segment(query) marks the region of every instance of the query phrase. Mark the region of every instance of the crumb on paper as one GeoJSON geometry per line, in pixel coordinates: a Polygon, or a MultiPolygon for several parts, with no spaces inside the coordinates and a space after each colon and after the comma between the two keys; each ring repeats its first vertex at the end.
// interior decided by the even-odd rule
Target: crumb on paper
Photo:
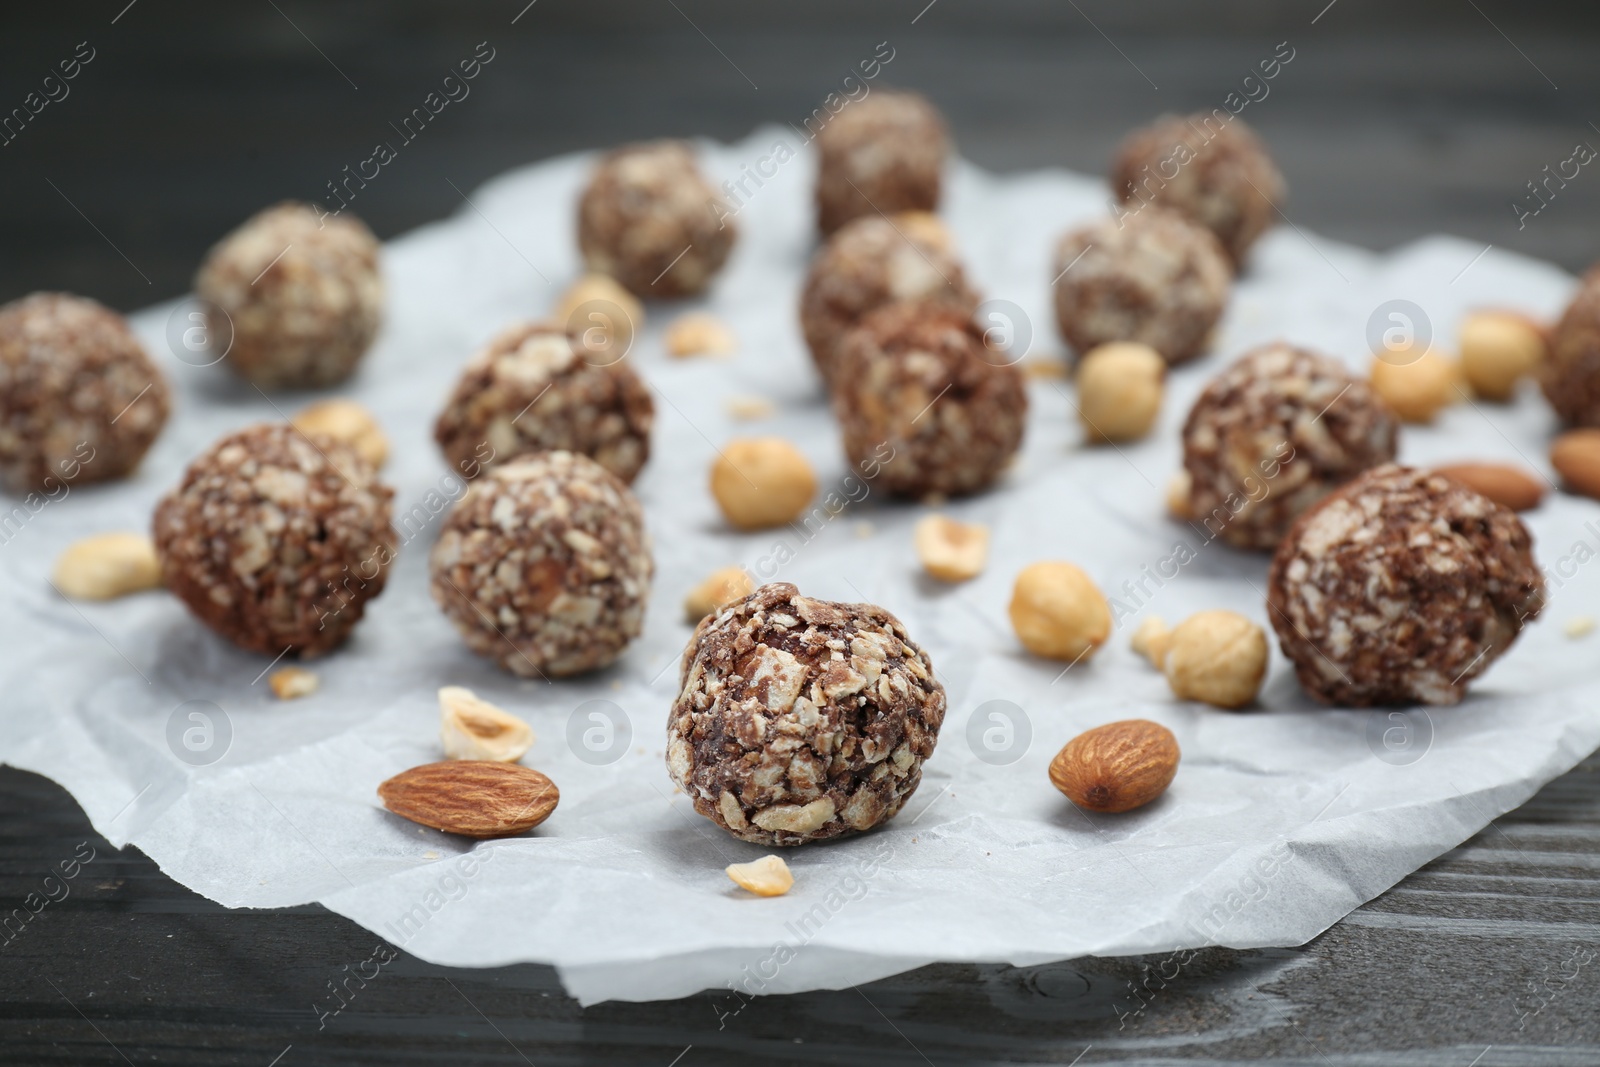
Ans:
{"type": "Polygon", "coordinates": [[[1056,359],[1036,359],[1026,361],[1021,365],[1025,376],[1031,380],[1063,380],[1069,377],[1068,367],[1064,360],[1056,359]]]}
{"type": "Polygon", "coordinates": [[[436,860],[440,858],[440,853],[434,850],[428,850],[423,854],[423,858],[429,860],[436,860]]]}
{"type": "Polygon", "coordinates": [[[1565,635],[1569,638],[1576,639],[1586,636],[1596,630],[1597,624],[1595,617],[1587,615],[1573,617],[1567,621],[1564,628],[1565,635]]]}
{"type": "Polygon", "coordinates": [[[715,316],[705,312],[690,312],[679,317],[668,326],[665,335],[665,342],[668,352],[678,358],[706,355],[718,356],[731,354],[737,350],[737,340],[730,328],[715,316]]]}
{"type": "Polygon", "coordinates": [[[282,700],[291,700],[311,695],[319,688],[320,680],[316,674],[303,668],[290,666],[273,672],[269,678],[269,685],[276,696],[282,700]]]}
{"type": "Polygon", "coordinates": [[[770,854],[751,862],[731,864],[724,869],[729,878],[742,888],[758,896],[768,897],[785,895],[794,884],[794,877],[785,861],[777,855],[770,854]]]}
{"type": "Polygon", "coordinates": [[[762,397],[750,396],[733,396],[726,399],[726,409],[733,418],[749,421],[764,419],[772,416],[777,409],[772,401],[762,397]]]}

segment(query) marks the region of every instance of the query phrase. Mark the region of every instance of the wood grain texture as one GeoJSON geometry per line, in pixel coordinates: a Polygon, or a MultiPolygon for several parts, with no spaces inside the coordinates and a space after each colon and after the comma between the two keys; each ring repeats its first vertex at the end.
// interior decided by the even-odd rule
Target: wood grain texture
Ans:
{"type": "MultiPolygon", "coordinates": [[[[761,121],[799,120],[877,40],[895,43],[892,81],[928,92],[947,113],[964,155],[997,170],[1056,165],[1099,173],[1120,135],[1160,111],[1214,106],[1281,39],[1298,49],[1294,62],[1244,115],[1269,140],[1293,187],[1288,217],[1308,230],[1382,249],[1442,229],[1580,269],[1600,255],[1600,174],[1583,173],[1519,230],[1509,202],[1581,138],[1600,142],[1594,6],[1340,1],[1311,24],[1326,2],[1122,5],[842,4],[779,10],[714,0],[587,6],[543,0],[511,25],[524,0],[457,11],[419,3],[223,5],[169,2],[112,3],[11,14],[0,47],[0,102],[15,101],[86,37],[100,52],[62,100],[0,151],[0,300],[42,287],[77,290],[127,310],[182,292],[204,248],[249,213],[282,197],[312,198],[482,39],[500,51],[464,100],[370,185],[354,208],[385,238],[461,208],[460,193],[506,168],[564,151],[664,133],[740,137],[761,121]]],[[[1600,759],[1592,757],[1531,801],[1299,949],[1200,952],[1191,958],[1091,959],[1040,967],[936,966],[850,990],[759,1000],[722,1019],[731,1003],[709,994],[656,1004],[578,1007],[543,966],[452,971],[399,955],[363,987],[349,975],[380,953],[376,937],[320,907],[229,912],[177,886],[137,851],[112,852],[61,788],[34,775],[0,769],[0,916],[84,847],[96,850],[61,899],[0,941],[0,1061],[9,1064],[600,1064],[648,1067],[769,1064],[1244,1063],[1490,1067],[1600,1064],[1600,960],[1573,965],[1600,945],[1600,759]],[[329,985],[349,981],[339,1013],[329,985]]]]}

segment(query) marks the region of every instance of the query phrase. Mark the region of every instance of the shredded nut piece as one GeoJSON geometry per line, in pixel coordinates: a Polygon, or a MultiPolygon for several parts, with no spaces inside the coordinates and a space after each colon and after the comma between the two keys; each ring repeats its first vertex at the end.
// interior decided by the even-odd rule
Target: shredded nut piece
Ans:
{"type": "Polygon", "coordinates": [[[731,354],[737,350],[737,339],[730,329],[718,318],[706,312],[692,312],[679,317],[666,329],[665,344],[669,354],[677,358],[705,355],[721,356],[731,354]]]}
{"type": "Polygon", "coordinates": [[[534,733],[526,722],[477,696],[473,691],[460,686],[446,686],[437,691],[441,712],[441,740],[446,756],[452,759],[485,760],[500,762],[516,762],[530,748],[534,740],[534,733]]]}
{"type": "Polygon", "coordinates": [[[767,897],[785,895],[793,885],[794,877],[784,860],[780,856],[770,854],[757,860],[747,863],[729,865],[724,869],[729,878],[742,888],[758,896],[767,897]]]}
{"type": "Polygon", "coordinates": [[[291,700],[311,695],[319,688],[320,679],[314,672],[298,667],[286,667],[272,673],[269,677],[269,684],[275,696],[282,700],[291,700]]]}
{"type": "Polygon", "coordinates": [[[982,572],[986,563],[989,535],[987,527],[959,522],[940,515],[929,515],[918,521],[914,531],[915,548],[925,570],[933,577],[946,582],[964,581],[975,577],[982,572]]]}
{"type": "Polygon", "coordinates": [[[715,571],[689,593],[684,601],[686,620],[695,623],[726,604],[750,594],[754,589],[754,584],[749,574],[743,567],[729,566],[715,571]]]}
{"type": "Polygon", "coordinates": [[[52,582],[63,595],[74,599],[105,600],[158,587],[162,584],[160,566],[151,540],[143,534],[118,532],[93,536],[73,543],[59,556],[53,571],[52,582]]]}

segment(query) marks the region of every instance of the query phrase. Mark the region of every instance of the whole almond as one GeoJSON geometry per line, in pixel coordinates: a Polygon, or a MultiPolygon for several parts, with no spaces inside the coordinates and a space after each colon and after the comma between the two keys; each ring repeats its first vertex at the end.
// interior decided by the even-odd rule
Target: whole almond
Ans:
{"type": "Polygon", "coordinates": [[[377,790],[388,810],[412,821],[447,832],[475,838],[494,838],[520,834],[544,822],[558,805],[559,791],[546,775],[521,765],[479,760],[451,760],[414,767],[383,782],[377,790]]]}
{"type": "Polygon", "coordinates": [[[1062,748],[1049,767],[1050,782],[1078,806],[1097,812],[1114,813],[1127,811],[1150,803],[1166,791],[1176,772],[1181,754],[1173,733],[1162,725],[1146,720],[1135,719],[1110,723],[1082,733],[1062,748]]]}
{"type": "Polygon", "coordinates": [[[1537,506],[1543,498],[1545,486],[1536,476],[1515,465],[1484,463],[1461,463],[1436,468],[1434,472],[1463,484],[1498,504],[1518,512],[1529,510],[1537,506]]]}
{"type": "Polygon", "coordinates": [[[1584,495],[1600,499],[1600,429],[1589,428],[1570,431],[1559,436],[1553,444],[1550,452],[1552,464],[1570,488],[1584,495]]]}

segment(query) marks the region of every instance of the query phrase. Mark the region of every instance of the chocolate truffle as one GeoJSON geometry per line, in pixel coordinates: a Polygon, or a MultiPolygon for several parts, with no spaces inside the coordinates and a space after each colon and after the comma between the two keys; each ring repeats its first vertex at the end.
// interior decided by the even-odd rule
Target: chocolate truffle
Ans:
{"type": "Polygon", "coordinates": [[[1067,234],[1059,245],[1054,271],[1054,305],[1060,332],[1079,355],[1107,342],[1132,341],[1150,345],[1171,365],[1199,356],[1228,299],[1233,270],[1224,250],[1210,231],[1171,210],[1150,207],[1120,220],[1104,219],[1067,234]]]}
{"type": "Polygon", "coordinates": [[[600,160],[580,200],[578,216],[578,242],[588,270],[612,276],[627,289],[643,298],[672,298],[700,293],[727,259],[738,232],[723,197],[702,176],[689,145],[678,141],[657,141],[614,149],[600,160]]]}
{"type": "Polygon", "coordinates": [[[1169,207],[1212,230],[1237,266],[1243,263],[1254,241],[1273,224],[1278,208],[1287,197],[1284,179],[1255,133],[1241,120],[1220,109],[1210,114],[1200,113],[1188,117],[1166,116],[1128,135],[1117,150],[1108,180],[1123,208],[1122,217],[1139,214],[1150,202],[1169,207]]]}
{"type": "Polygon", "coordinates": [[[55,492],[61,483],[82,484],[121,478],[133,470],[161,430],[170,412],[169,388],[122,316],[89,299],[62,293],[36,293],[0,307],[0,479],[10,490],[55,492]]]}
{"type": "Polygon", "coordinates": [[[1019,448],[1026,420],[1027,396],[1021,371],[985,345],[983,332],[971,317],[938,303],[906,302],[888,305],[869,314],[841,343],[832,406],[841,427],[845,453],[855,468],[889,493],[916,497],[965,494],[985,488],[996,480],[1019,448]]]}
{"type": "Polygon", "coordinates": [[[1282,647],[1306,692],[1324,703],[1353,706],[1423,703],[1442,706],[1462,701],[1470,681],[1485,671],[1543,606],[1544,581],[1533,559],[1530,532],[1510,510],[1442,475],[1387,464],[1361,475],[1303,515],[1277,550],[1269,576],[1269,615],[1282,647]]]}
{"type": "Polygon", "coordinates": [[[1600,266],[1586,273],[1577,292],[1553,332],[1548,358],[1539,373],[1544,393],[1559,417],[1570,426],[1600,427],[1600,266]]]}
{"type": "Polygon", "coordinates": [[[897,814],[920,783],[922,764],[933,752],[947,703],[927,654],[914,644],[896,617],[875,605],[828,602],[800,595],[794,585],[775,582],[702,618],[682,660],[679,694],[669,713],[667,759],[669,774],[702,814],[745,842],[786,847],[872,829],[897,814]]]}
{"type": "Polygon", "coordinates": [[[537,453],[497,466],[472,483],[450,513],[430,557],[432,595],[472,649],[520,676],[563,676],[598,668],[612,662],[641,630],[654,567],[641,506],[621,481],[590,458],[567,450],[537,453]]]}
{"type": "Polygon", "coordinates": [[[892,301],[919,299],[946,304],[969,316],[979,303],[979,295],[968,285],[962,268],[953,253],[949,236],[935,216],[910,211],[892,218],[874,215],[853,220],[833,234],[811,260],[800,304],[800,324],[816,365],[825,382],[831,381],[837,346],[845,333],[869,312],[892,301]]]}
{"type": "Polygon", "coordinates": [[[593,359],[570,335],[551,323],[518,323],[500,333],[469,361],[435,428],[435,438],[453,468],[472,478],[483,469],[533,452],[565,450],[586,454],[625,483],[631,483],[648,457],[654,405],[648,389],[623,358],[593,359]]]}
{"type": "Polygon", "coordinates": [[[379,244],[369,229],[351,214],[322,214],[304,203],[286,202],[259,212],[215,245],[206,256],[195,279],[196,294],[207,303],[208,331],[215,344],[231,343],[224,361],[243,377],[261,388],[317,388],[347,380],[372,342],[380,324],[385,290],[379,270],[379,244]]]}
{"type": "Polygon", "coordinates": [[[152,530],[165,584],[210,628],[246,650],[276,657],[286,651],[308,657],[319,655],[341,644],[361,618],[366,602],[382,593],[398,542],[391,524],[393,493],[353,447],[325,434],[307,435],[285,423],[256,425],[223,437],[189,466],[180,484],[157,505],[152,530]]]}
{"type": "Polygon", "coordinates": [[[950,149],[944,119],[924,97],[914,93],[880,89],[846,106],[819,128],[815,136],[819,161],[816,194],[819,230],[826,236],[857,217],[936,209],[940,201],[943,165],[950,149]]]}
{"type": "Polygon", "coordinates": [[[1366,470],[1393,460],[1397,450],[1398,421],[1365,380],[1352,376],[1339,361],[1275,341],[1247,353],[1210,382],[1192,407],[1183,428],[1184,466],[1190,478],[1189,514],[1208,534],[1241,548],[1270,549],[1277,545],[1296,518],[1338,486],[1366,470]]]}

